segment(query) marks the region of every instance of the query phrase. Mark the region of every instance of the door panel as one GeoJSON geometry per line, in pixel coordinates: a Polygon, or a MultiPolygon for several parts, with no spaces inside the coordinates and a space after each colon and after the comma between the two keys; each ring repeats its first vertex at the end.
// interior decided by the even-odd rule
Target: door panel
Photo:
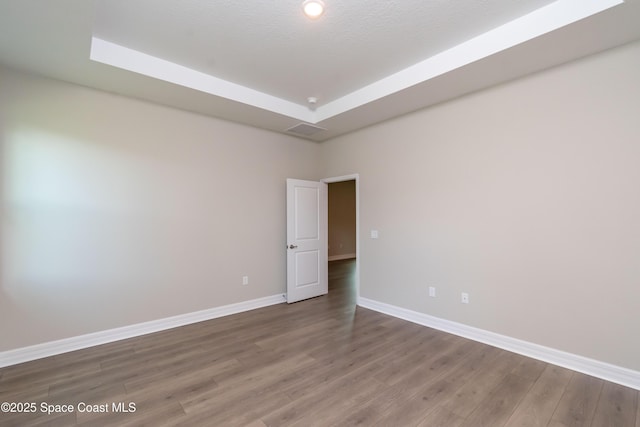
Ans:
{"type": "Polygon", "coordinates": [[[313,188],[297,186],[295,188],[295,202],[296,206],[295,215],[295,234],[294,239],[299,240],[315,240],[319,239],[319,217],[318,213],[320,200],[319,199],[318,189],[314,187],[313,188]]]}
{"type": "Polygon", "coordinates": [[[306,286],[312,286],[318,284],[320,279],[319,256],[319,251],[312,251],[298,252],[295,254],[296,260],[296,285],[298,288],[306,286]]]}
{"type": "Polygon", "coordinates": [[[326,294],[328,290],[327,263],[327,187],[325,183],[310,181],[287,179],[287,301],[290,303],[326,294]]]}

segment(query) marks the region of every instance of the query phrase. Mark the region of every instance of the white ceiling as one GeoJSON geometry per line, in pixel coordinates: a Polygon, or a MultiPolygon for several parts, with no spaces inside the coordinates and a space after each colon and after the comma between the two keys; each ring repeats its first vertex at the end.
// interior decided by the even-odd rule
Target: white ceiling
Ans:
{"type": "Polygon", "coordinates": [[[0,0],[0,63],[50,77],[281,132],[302,122],[326,129],[307,138],[320,141],[445,100],[640,38],[640,0],[367,0],[326,0],[326,13],[314,22],[301,15],[301,0],[257,0],[250,2],[225,0],[0,0]],[[319,100],[313,109],[306,102],[311,95],[319,100]]]}
{"type": "Polygon", "coordinates": [[[317,96],[321,105],[345,95],[447,49],[552,2],[548,0],[425,1],[389,0],[375,2],[327,0],[327,13],[320,21],[312,21],[303,17],[299,0],[240,2],[236,0],[203,1],[199,0],[164,1],[150,0],[101,0],[98,4],[93,33],[96,37],[188,67],[292,102],[304,104],[308,96],[317,96]]]}

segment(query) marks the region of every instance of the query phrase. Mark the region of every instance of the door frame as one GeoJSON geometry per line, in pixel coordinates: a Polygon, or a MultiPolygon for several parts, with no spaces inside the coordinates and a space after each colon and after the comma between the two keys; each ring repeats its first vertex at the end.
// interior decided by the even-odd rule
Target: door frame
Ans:
{"type": "Polygon", "coordinates": [[[355,193],[356,215],[356,270],[355,275],[356,297],[356,305],[359,305],[360,299],[360,250],[361,246],[360,237],[360,208],[359,185],[359,173],[332,177],[322,179],[319,181],[327,184],[355,180],[355,193]]]}

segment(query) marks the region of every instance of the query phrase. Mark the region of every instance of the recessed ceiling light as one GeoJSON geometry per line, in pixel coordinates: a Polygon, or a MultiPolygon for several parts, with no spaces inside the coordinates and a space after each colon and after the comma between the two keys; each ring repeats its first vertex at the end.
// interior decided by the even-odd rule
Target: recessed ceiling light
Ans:
{"type": "Polygon", "coordinates": [[[302,5],[304,14],[311,19],[316,19],[322,15],[324,11],[325,6],[323,0],[305,0],[302,5]]]}

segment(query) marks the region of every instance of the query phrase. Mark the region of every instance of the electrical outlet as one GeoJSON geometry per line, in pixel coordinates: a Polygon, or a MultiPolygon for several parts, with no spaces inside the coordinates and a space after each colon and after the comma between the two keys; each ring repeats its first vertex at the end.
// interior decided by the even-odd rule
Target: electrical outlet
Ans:
{"type": "Polygon", "coordinates": [[[247,285],[249,284],[249,280],[248,276],[243,276],[242,279],[242,283],[243,285],[247,285]]]}
{"type": "Polygon", "coordinates": [[[465,304],[468,304],[469,302],[469,294],[463,292],[461,295],[461,302],[465,304]]]}
{"type": "Polygon", "coordinates": [[[429,289],[429,297],[436,297],[436,288],[432,286],[430,286],[429,289]]]}

